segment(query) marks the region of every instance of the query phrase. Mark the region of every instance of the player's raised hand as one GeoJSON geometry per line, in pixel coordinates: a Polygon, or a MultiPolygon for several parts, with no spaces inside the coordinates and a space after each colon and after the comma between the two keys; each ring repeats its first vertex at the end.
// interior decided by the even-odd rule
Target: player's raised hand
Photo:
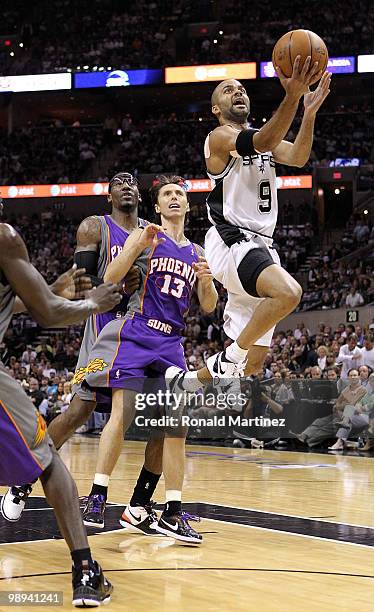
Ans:
{"type": "Polygon", "coordinates": [[[304,95],[304,105],[305,113],[311,114],[315,114],[319,109],[326,98],[330,92],[331,77],[331,73],[325,72],[322,77],[319,83],[317,88],[315,90],[304,95]]]}
{"type": "Polygon", "coordinates": [[[165,241],[165,238],[157,236],[158,232],[162,232],[164,231],[162,227],[156,224],[148,224],[143,230],[138,242],[139,245],[144,249],[148,247],[154,248],[165,241]]]}
{"type": "Polygon", "coordinates": [[[311,65],[311,56],[307,57],[302,68],[300,70],[300,63],[301,57],[299,54],[295,59],[295,60],[291,77],[287,77],[283,72],[279,66],[275,67],[276,71],[281,83],[285,90],[287,95],[296,100],[299,100],[303,95],[308,93],[310,84],[312,83],[319,71],[319,66],[318,61],[311,65]]]}
{"type": "Polygon", "coordinates": [[[213,276],[210,270],[208,263],[204,257],[200,256],[199,258],[199,262],[194,262],[193,265],[197,278],[199,282],[202,286],[207,286],[213,281],[213,276]]]}
{"type": "Polygon", "coordinates": [[[49,287],[55,295],[71,300],[84,297],[84,293],[92,288],[92,283],[90,279],[86,274],[85,268],[80,268],[78,269],[75,263],[70,269],[58,277],[54,283],[49,287]]]}

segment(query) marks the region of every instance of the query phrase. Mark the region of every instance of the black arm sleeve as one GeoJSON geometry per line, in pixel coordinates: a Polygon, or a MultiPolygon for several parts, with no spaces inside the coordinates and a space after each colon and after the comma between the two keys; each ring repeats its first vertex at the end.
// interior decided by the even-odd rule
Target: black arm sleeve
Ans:
{"type": "Polygon", "coordinates": [[[79,268],[85,268],[87,274],[90,278],[92,282],[93,286],[97,286],[103,283],[103,280],[98,278],[97,274],[98,260],[98,251],[79,251],[74,253],[74,263],[76,263],[79,268]]]}
{"type": "Polygon", "coordinates": [[[257,154],[253,144],[253,136],[258,130],[251,128],[247,129],[243,130],[238,134],[236,141],[236,150],[238,154],[242,157],[257,154]]]}

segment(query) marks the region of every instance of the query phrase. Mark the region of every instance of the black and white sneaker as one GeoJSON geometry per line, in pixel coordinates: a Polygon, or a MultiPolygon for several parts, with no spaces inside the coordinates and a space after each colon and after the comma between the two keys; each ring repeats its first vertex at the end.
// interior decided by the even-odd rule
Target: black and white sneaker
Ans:
{"type": "Polygon", "coordinates": [[[1,500],[0,511],[4,519],[11,522],[15,522],[20,519],[28,497],[32,493],[32,488],[31,484],[27,484],[20,486],[11,486],[1,500]]]}
{"type": "Polygon", "coordinates": [[[86,526],[95,527],[100,529],[104,528],[104,516],[106,505],[105,495],[95,494],[87,497],[85,506],[83,508],[82,512],[83,520],[83,524],[86,526]]]}
{"type": "Polygon", "coordinates": [[[224,350],[206,359],[206,365],[213,379],[213,386],[227,386],[233,378],[237,378],[244,375],[245,360],[238,363],[234,363],[228,360],[224,350]]]}
{"type": "Polygon", "coordinates": [[[155,527],[159,533],[187,543],[196,544],[201,544],[203,539],[202,535],[197,532],[189,525],[188,520],[195,520],[199,522],[200,518],[182,511],[174,515],[170,516],[165,516],[163,513],[155,527]]]}
{"type": "Polygon", "coordinates": [[[186,373],[186,371],[176,366],[170,366],[165,372],[165,378],[168,388],[172,394],[176,392],[180,393],[183,391],[187,390],[183,385],[184,378],[186,373]]]}
{"type": "Polygon", "coordinates": [[[119,522],[128,532],[151,536],[160,536],[155,527],[158,521],[158,516],[154,509],[155,502],[152,501],[144,506],[126,506],[119,521],[119,522]]]}
{"type": "Polygon", "coordinates": [[[105,577],[99,564],[95,560],[92,565],[85,561],[78,567],[73,566],[72,572],[73,597],[72,602],[73,606],[80,608],[96,607],[110,602],[110,596],[113,590],[113,586],[105,577]]]}

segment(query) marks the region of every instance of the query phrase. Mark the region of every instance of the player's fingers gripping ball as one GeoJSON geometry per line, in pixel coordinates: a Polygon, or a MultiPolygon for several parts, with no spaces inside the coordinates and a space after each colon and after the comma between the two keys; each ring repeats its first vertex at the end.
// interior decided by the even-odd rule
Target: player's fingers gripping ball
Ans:
{"type": "Polygon", "coordinates": [[[279,67],[285,77],[290,78],[293,74],[293,70],[296,58],[300,56],[297,67],[299,71],[302,71],[307,58],[310,57],[309,63],[307,69],[313,70],[313,74],[309,84],[314,84],[319,80],[327,68],[328,58],[328,50],[323,40],[317,34],[308,30],[300,29],[288,32],[279,39],[274,47],[272,55],[272,61],[275,68],[279,67]]]}

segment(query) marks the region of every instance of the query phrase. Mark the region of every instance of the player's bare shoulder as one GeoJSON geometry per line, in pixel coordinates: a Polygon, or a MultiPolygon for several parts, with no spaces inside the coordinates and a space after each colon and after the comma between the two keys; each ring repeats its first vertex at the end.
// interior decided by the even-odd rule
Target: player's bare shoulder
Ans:
{"type": "Polygon", "coordinates": [[[86,247],[88,246],[97,248],[100,243],[101,239],[101,232],[99,219],[95,216],[91,216],[84,219],[80,224],[77,231],[77,247],[86,247]]]}
{"type": "Polygon", "coordinates": [[[11,258],[17,257],[21,254],[22,256],[27,255],[26,248],[22,239],[16,230],[10,225],[6,223],[0,223],[0,261],[8,260],[11,258]]]}
{"type": "Polygon", "coordinates": [[[235,144],[238,134],[241,131],[230,125],[220,125],[211,132],[209,136],[209,145],[211,154],[216,154],[224,151],[228,153],[233,149],[235,149],[235,144]]]}
{"type": "Polygon", "coordinates": [[[225,168],[236,147],[236,140],[240,130],[234,128],[230,125],[222,125],[215,128],[208,136],[205,148],[205,156],[208,172],[215,174],[220,174],[225,168]]]}

